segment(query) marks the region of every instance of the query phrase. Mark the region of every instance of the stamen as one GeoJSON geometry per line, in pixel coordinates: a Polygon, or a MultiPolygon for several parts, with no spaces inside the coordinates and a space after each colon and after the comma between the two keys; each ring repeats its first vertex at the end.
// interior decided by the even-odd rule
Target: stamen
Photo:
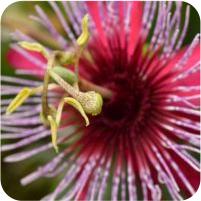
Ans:
{"type": "Polygon", "coordinates": [[[12,101],[9,105],[6,111],[6,115],[10,114],[15,111],[18,107],[20,107],[27,98],[32,94],[33,94],[33,90],[29,88],[26,87],[22,89],[18,94],[12,101]]]}
{"type": "Polygon", "coordinates": [[[85,112],[82,106],[76,99],[69,97],[65,98],[64,97],[64,101],[72,106],[76,109],[78,110],[85,120],[86,124],[87,127],[89,124],[89,120],[86,114],[85,113],[85,112]]]}
{"type": "Polygon", "coordinates": [[[35,51],[40,53],[47,58],[49,57],[49,54],[46,48],[40,44],[35,42],[31,42],[21,41],[23,42],[19,42],[19,45],[25,49],[32,51],[35,51]]]}
{"type": "Polygon", "coordinates": [[[78,45],[75,58],[75,65],[74,63],[75,73],[77,78],[77,82],[73,85],[78,88],[80,87],[78,87],[79,75],[79,67],[78,69],[79,64],[79,60],[83,51],[84,48],[87,44],[89,39],[90,33],[89,35],[88,24],[88,16],[87,14],[83,17],[82,22],[82,32],[80,36],[78,37],[77,42],[78,45]]]}
{"type": "Polygon", "coordinates": [[[51,129],[52,143],[54,148],[56,152],[57,153],[58,153],[57,138],[57,123],[56,122],[51,115],[47,115],[49,116],[47,117],[50,124],[51,129]]]}
{"type": "MultiPolygon", "coordinates": [[[[41,93],[43,89],[43,86],[38,86],[40,87],[32,88],[24,87],[11,102],[7,108],[6,111],[6,115],[13,113],[16,109],[17,109],[32,95],[39,93],[41,93]]],[[[52,89],[56,87],[58,87],[54,84],[50,84],[48,87],[48,89],[52,89]]]]}
{"type": "Polygon", "coordinates": [[[77,38],[77,43],[80,47],[84,47],[87,43],[89,39],[90,34],[89,33],[88,26],[88,22],[89,18],[87,14],[86,14],[82,20],[82,32],[78,39],[77,38]]]}
{"type": "Polygon", "coordinates": [[[59,104],[56,114],[56,124],[59,126],[61,118],[61,116],[63,108],[65,102],[63,98],[62,99],[59,104]]]}

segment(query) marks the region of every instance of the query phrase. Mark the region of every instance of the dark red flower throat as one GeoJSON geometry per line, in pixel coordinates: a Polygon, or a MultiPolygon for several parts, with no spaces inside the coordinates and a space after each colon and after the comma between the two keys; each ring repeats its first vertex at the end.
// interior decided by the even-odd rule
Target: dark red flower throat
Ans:
{"type": "Polygon", "coordinates": [[[142,46],[140,42],[132,57],[128,57],[126,45],[123,47],[118,39],[113,38],[109,43],[109,46],[106,48],[100,44],[101,45],[96,46],[97,42],[90,43],[89,50],[92,55],[93,63],[82,61],[82,71],[83,75],[87,77],[93,82],[97,84],[108,88],[112,90],[114,94],[110,100],[105,100],[103,108],[102,114],[96,117],[91,125],[96,125],[98,123],[102,128],[109,129],[134,129],[139,132],[145,128],[146,123],[150,117],[152,109],[150,97],[151,91],[149,84],[140,74],[139,67],[140,58],[142,57],[142,46]]]}

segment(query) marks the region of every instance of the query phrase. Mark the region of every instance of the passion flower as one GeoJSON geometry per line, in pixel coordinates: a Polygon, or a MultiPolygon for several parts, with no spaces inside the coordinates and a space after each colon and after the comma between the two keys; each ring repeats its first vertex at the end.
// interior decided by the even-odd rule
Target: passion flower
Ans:
{"type": "MultiPolygon", "coordinates": [[[[42,199],[49,200],[154,200],[164,199],[165,191],[169,191],[169,199],[176,200],[181,200],[194,194],[198,187],[200,167],[198,157],[200,141],[200,112],[199,108],[200,94],[200,82],[199,78],[200,62],[200,37],[198,33],[189,46],[182,46],[188,27],[190,7],[186,5],[185,19],[182,18],[181,11],[184,5],[180,2],[135,2],[49,2],[56,16],[66,35],[60,34],[46,14],[40,7],[36,6],[37,16],[31,17],[46,28],[57,43],[58,49],[52,49],[19,32],[14,33],[21,43],[13,44],[8,56],[10,61],[17,69],[18,73],[35,75],[45,81],[32,81],[14,77],[2,76],[3,85],[2,95],[15,95],[25,86],[29,88],[22,92],[16,98],[14,104],[7,108],[7,113],[17,110],[8,116],[2,114],[2,139],[15,139],[19,141],[1,146],[3,151],[13,150],[34,144],[52,134],[52,142],[7,156],[3,161],[10,162],[21,161],[43,152],[48,153],[53,146],[58,152],[52,160],[40,166],[37,170],[24,177],[21,181],[22,186],[44,177],[55,177],[65,173],[55,190],[42,199]],[[88,128],[83,123],[75,107],[85,119],[88,128]],[[54,67],[59,65],[63,67],[58,69],[54,71],[54,67]],[[74,107],[64,105],[65,101],[74,107]],[[41,89],[43,98],[41,103],[41,89]],[[74,130],[69,132],[71,126],[74,130]]],[[[6,107],[1,110],[6,111],[7,106],[12,103],[10,99],[3,99],[2,104],[6,107]]]]}

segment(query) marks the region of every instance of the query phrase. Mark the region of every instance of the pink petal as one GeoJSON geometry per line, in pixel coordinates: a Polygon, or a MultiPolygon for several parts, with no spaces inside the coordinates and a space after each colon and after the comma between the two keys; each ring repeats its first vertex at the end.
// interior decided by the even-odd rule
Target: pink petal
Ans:
{"type": "Polygon", "coordinates": [[[124,2],[119,2],[119,17],[120,31],[120,37],[122,49],[124,47],[125,43],[125,36],[124,21],[124,6],[128,5],[123,3],[124,2]]]}
{"type": "MultiPolygon", "coordinates": [[[[186,64],[183,66],[182,71],[186,71],[200,61],[200,44],[198,44],[195,49],[194,49],[192,54],[189,58],[186,64]]],[[[200,72],[198,71],[199,72],[195,73],[180,81],[181,84],[188,85],[199,85],[200,83],[200,72]]]]}
{"type": "MultiPolygon", "coordinates": [[[[173,159],[178,165],[181,170],[188,180],[194,189],[196,192],[198,188],[200,183],[200,173],[194,170],[188,165],[178,156],[175,153],[169,152],[171,155],[173,159]]],[[[176,178],[176,180],[180,188],[181,189],[183,190],[188,197],[188,198],[192,196],[189,191],[184,184],[180,179],[178,176],[178,174],[174,174],[176,178]]]]}
{"type": "Polygon", "coordinates": [[[91,16],[92,17],[97,29],[99,37],[103,44],[107,47],[107,42],[105,34],[103,30],[103,28],[101,23],[100,14],[99,16],[98,2],[86,2],[86,3],[88,7],[89,12],[91,16]]]}
{"type": "MultiPolygon", "coordinates": [[[[183,79],[177,81],[176,84],[179,86],[187,86],[185,87],[192,86],[200,86],[200,70],[188,76],[183,79]]],[[[192,67],[197,63],[200,61],[200,47],[199,43],[195,49],[194,49],[191,57],[189,57],[188,61],[186,63],[182,68],[182,70],[178,72],[178,75],[185,72],[192,67]]],[[[193,91],[193,90],[191,91],[178,93],[178,96],[183,97],[196,95],[201,93],[198,91],[193,91]]],[[[189,101],[192,103],[196,106],[198,107],[200,104],[200,100],[199,98],[189,101]]]]}
{"type": "MultiPolygon", "coordinates": [[[[178,61],[182,58],[185,53],[185,52],[187,49],[187,47],[185,47],[176,54],[175,54],[173,58],[170,59],[170,61],[165,67],[163,71],[162,73],[161,71],[161,74],[165,74],[170,72],[175,66],[178,61]]],[[[180,73],[185,70],[186,70],[191,67],[195,64],[200,60],[200,48],[199,44],[198,44],[195,49],[194,49],[192,54],[189,58],[186,63],[182,68],[182,71],[178,72],[180,73]]]]}
{"type": "Polygon", "coordinates": [[[139,1],[134,1],[132,4],[131,14],[130,19],[131,25],[130,34],[128,51],[128,52],[130,56],[133,52],[136,46],[140,36],[141,26],[142,26],[143,8],[143,3],[139,1]]]}
{"type": "MultiPolygon", "coordinates": [[[[7,54],[7,59],[12,66],[17,69],[20,69],[33,71],[38,72],[38,75],[41,76],[41,74],[44,74],[44,69],[41,68],[37,65],[33,63],[26,58],[21,54],[15,50],[14,49],[10,49],[7,54]]],[[[31,51],[28,51],[29,53],[37,59],[44,63],[46,63],[46,59],[39,53],[31,51]]]]}

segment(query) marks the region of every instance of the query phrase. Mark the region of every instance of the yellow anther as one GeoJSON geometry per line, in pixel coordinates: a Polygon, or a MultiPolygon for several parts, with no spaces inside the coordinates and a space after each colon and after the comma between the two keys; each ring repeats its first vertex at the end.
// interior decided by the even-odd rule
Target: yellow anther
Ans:
{"type": "Polygon", "coordinates": [[[58,107],[56,114],[56,122],[59,127],[60,123],[62,112],[64,105],[65,101],[64,103],[64,99],[62,99],[59,104],[58,107]]]}
{"type": "MultiPolygon", "coordinates": [[[[6,111],[6,114],[9,114],[13,112],[19,107],[23,104],[28,97],[37,93],[40,93],[42,91],[43,87],[44,86],[38,86],[40,87],[32,88],[24,87],[11,102],[8,107],[6,111]]],[[[56,85],[54,84],[52,84],[48,87],[51,89],[56,87],[56,85]]]]}
{"type": "Polygon", "coordinates": [[[31,95],[32,95],[32,89],[26,87],[24,88],[23,88],[11,102],[8,107],[6,111],[6,113],[7,115],[12,113],[13,112],[19,107],[20,107],[27,98],[31,95]]]}
{"type": "Polygon", "coordinates": [[[88,28],[88,24],[89,18],[87,14],[83,17],[82,22],[82,32],[78,39],[77,40],[77,44],[82,47],[84,47],[87,43],[89,39],[90,34],[88,28]]]}
{"type": "Polygon", "coordinates": [[[50,115],[48,115],[48,120],[50,124],[51,130],[52,143],[54,148],[56,152],[57,153],[58,153],[57,138],[57,128],[58,130],[57,124],[53,117],[50,115]]]}
{"type": "Polygon", "coordinates": [[[42,54],[47,58],[48,58],[49,54],[45,47],[44,47],[40,44],[35,42],[31,42],[21,41],[23,42],[19,42],[18,44],[25,49],[32,51],[40,52],[42,54]]]}
{"type": "Polygon", "coordinates": [[[85,120],[86,126],[90,125],[89,124],[89,120],[81,104],[75,99],[70,97],[65,97],[67,98],[64,98],[65,103],[67,103],[72,106],[79,111],[82,116],[85,120]]]}

